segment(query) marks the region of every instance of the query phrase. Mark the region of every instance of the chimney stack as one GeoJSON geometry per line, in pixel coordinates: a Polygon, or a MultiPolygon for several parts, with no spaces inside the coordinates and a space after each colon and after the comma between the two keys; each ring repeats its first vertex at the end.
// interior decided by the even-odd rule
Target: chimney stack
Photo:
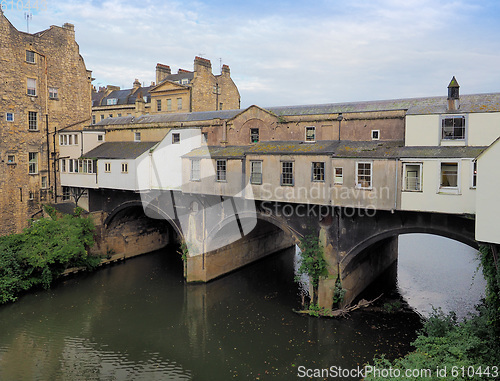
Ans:
{"type": "Polygon", "coordinates": [[[448,111],[454,111],[458,110],[460,106],[459,101],[460,97],[459,96],[459,87],[460,87],[455,77],[454,75],[448,87],[448,99],[447,97],[448,105],[448,111]]]}
{"type": "Polygon", "coordinates": [[[138,79],[135,79],[134,83],[133,81],[133,89],[137,89],[141,87],[141,84],[139,80],[138,79]]]}
{"type": "Polygon", "coordinates": [[[167,76],[171,74],[171,70],[170,66],[158,63],[157,62],[156,71],[156,84],[160,84],[167,76]]]}

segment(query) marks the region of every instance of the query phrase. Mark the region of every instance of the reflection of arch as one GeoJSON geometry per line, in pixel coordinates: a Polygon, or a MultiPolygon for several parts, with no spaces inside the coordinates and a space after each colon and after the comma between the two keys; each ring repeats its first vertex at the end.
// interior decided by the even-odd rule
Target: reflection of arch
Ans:
{"type": "Polygon", "coordinates": [[[124,202],[116,207],[109,213],[104,222],[105,227],[109,227],[112,221],[122,212],[128,209],[138,208],[142,209],[145,215],[150,218],[154,219],[151,215],[155,215],[159,217],[155,219],[165,220],[174,228],[179,237],[183,237],[182,231],[177,223],[174,218],[172,218],[164,211],[155,205],[149,204],[145,207],[147,209],[148,213],[144,210],[144,206],[142,202],[137,200],[124,202]]]}
{"type": "Polygon", "coordinates": [[[372,236],[364,240],[351,248],[343,258],[340,263],[346,265],[344,269],[345,274],[349,274],[354,268],[357,263],[363,259],[359,257],[357,261],[352,260],[365,250],[383,240],[405,234],[419,233],[435,235],[451,239],[465,244],[475,249],[480,248],[476,240],[472,237],[442,228],[436,227],[428,227],[430,226],[422,227],[413,226],[411,227],[400,227],[388,230],[372,236]]]}

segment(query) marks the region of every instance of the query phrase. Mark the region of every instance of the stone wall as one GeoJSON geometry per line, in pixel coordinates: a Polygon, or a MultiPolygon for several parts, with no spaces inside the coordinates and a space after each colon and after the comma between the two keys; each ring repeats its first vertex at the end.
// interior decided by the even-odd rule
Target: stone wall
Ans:
{"type": "Polygon", "coordinates": [[[27,224],[28,219],[38,212],[43,202],[54,202],[55,181],[53,168],[54,158],[54,144],[56,151],[58,142],[54,143],[53,132],[90,119],[91,104],[90,73],[86,68],[75,39],[75,33],[73,24],[66,24],[62,27],[52,26],[47,30],[32,34],[18,31],[0,11],[0,101],[0,234],[20,232],[27,224]],[[35,95],[28,95],[27,89],[28,79],[35,80],[35,95]],[[36,156],[32,168],[34,173],[29,173],[29,152],[36,156]],[[36,115],[36,123],[30,130],[28,120],[30,112],[32,116],[36,115]],[[33,52],[34,62],[27,62],[27,51],[33,52]],[[49,88],[57,88],[57,95],[49,96],[49,88]],[[13,117],[13,121],[8,121],[7,114],[13,117]]]}

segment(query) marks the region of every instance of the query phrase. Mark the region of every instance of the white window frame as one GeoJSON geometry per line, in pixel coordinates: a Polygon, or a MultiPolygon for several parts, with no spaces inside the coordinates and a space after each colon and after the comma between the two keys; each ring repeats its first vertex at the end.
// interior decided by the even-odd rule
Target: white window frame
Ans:
{"type": "Polygon", "coordinates": [[[180,144],[181,140],[181,136],[179,132],[174,132],[176,133],[172,133],[172,144],[180,144]]]}
{"type": "Polygon", "coordinates": [[[177,110],[182,110],[183,105],[182,98],[177,98],[177,110]]]}
{"type": "Polygon", "coordinates": [[[123,174],[127,174],[128,172],[128,162],[122,162],[121,165],[121,173],[123,174]]]}
{"type": "Polygon", "coordinates": [[[139,132],[134,132],[134,142],[140,142],[141,140],[141,133],[139,132]]]}
{"type": "Polygon", "coordinates": [[[459,194],[460,192],[460,185],[461,179],[460,175],[461,169],[461,165],[460,160],[441,160],[439,163],[438,182],[439,190],[438,188],[438,193],[444,193],[459,194]],[[457,185],[455,186],[443,186],[442,183],[442,173],[443,175],[442,167],[444,163],[444,165],[448,164],[452,164],[457,166],[457,185]]]}
{"type": "Polygon", "coordinates": [[[7,112],[6,115],[6,122],[14,122],[14,113],[12,112],[7,112]]]}
{"type": "Polygon", "coordinates": [[[316,141],[316,127],[314,126],[306,126],[305,129],[305,142],[310,142],[312,143],[316,141]],[[308,131],[312,131],[312,140],[308,135],[308,131]]]}
{"type": "MultiPolygon", "coordinates": [[[[462,142],[467,140],[468,124],[468,119],[466,115],[460,114],[456,114],[452,115],[441,115],[440,120],[440,140],[443,141],[457,141],[462,142]],[[444,134],[444,122],[445,120],[454,119],[459,119],[457,118],[463,119],[464,126],[463,127],[463,137],[457,138],[454,137],[454,133],[452,137],[445,137],[444,134]]],[[[453,134],[455,131],[455,127],[451,127],[453,128],[453,134]]]]}
{"type": "Polygon", "coordinates": [[[324,162],[312,162],[311,169],[311,181],[314,182],[325,182],[326,174],[326,163],[324,162]],[[316,169],[320,170],[318,171],[320,172],[315,172],[316,169]],[[320,175],[320,179],[318,179],[318,175],[320,175]],[[321,164],[318,166],[316,165],[321,164]]]}
{"type": "Polygon", "coordinates": [[[371,139],[374,140],[380,140],[380,130],[371,130],[371,139]]]}
{"type": "Polygon", "coordinates": [[[110,106],[113,105],[117,105],[118,99],[116,98],[108,98],[106,101],[106,105],[110,106]]]}
{"type": "Polygon", "coordinates": [[[251,184],[260,185],[263,183],[263,161],[261,160],[251,160],[250,163],[250,182],[251,184]]]}
{"type": "Polygon", "coordinates": [[[35,78],[27,78],[27,95],[32,96],[37,96],[37,79],[35,78]]]}
{"type": "Polygon", "coordinates": [[[31,131],[38,131],[38,113],[35,111],[28,111],[28,130],[31,131]],[[34,120],[32,117],[34,114],[34,120]]]}
{"type": "Polygon", "coordinates": [[[48,187],[47,176],[42,176],[41,179],[41,189],[47,189],[48,187]]]}
{"type": "Polygon", "coordinates": [[[216,181],[219,182],[227,182],[227,160],[225,159],[216,159],[216,181]]]}
{"type": "Polygon", "coordinates": [[[334,167],[333,169],[334,185],[343,185],[344,181],[343,172],[343,167],[334,167]],[[337,175],[337,170],[340,170],[340,175],[337,175]]]}
{"type": "Polygon", "coordinates": [[[162,101],[161,99],[157,99],[156,102],[157,112],[161,112],[162,110],[162,101]]]}
{"type": "Polygon", "coordinates": [[[356,163],[355,184],[356,188],[360,189],[371,190],[373,187],[373,162],[371,161],[357,161],[356,163]],[[359,167],[360,164],[367,165],[368,163],[369,167],[369,175],[365,174],[360,174],[359,167]],[[360,176],[369,176],[369,185],[367,186],[362,186],[360,179],[360,176]]]}
{"type": "Polygon", "coordinates": [[[29,168],[28,173],[31,174],[38,174],[38,152],[29,152],[28,155],[29,168]]]}
{"type": "Polygon", "coordinates": [[[201,181],[201,160],[199,159],[191,159],[191,163],[190,178],[191,181],[201,181]]]}
{"type": "Polygon", "coordinates": [[[104,134],[98,134],[97,137],[97,141],[100,142],[104,142],[104,134]]]}
{"type": "Polygon", "coordinates": [[[111,163],[109,162],[105,162],[104,165],[104,172],[107,173],[111,173],[111,163]]]}
{"type": "Polygon", "coordinates": [[[402,180],[403,182],[402,187],[402,191],[409,192],[422,192],[423,190],[423,163],[421,162],[407,162],[403,163],[403,176],[402,180]],[[418,175],[416,187],[418,189],[413,189],[408,187],[408,179],[407,172],[408,174],[407,167],[410,166],[415,166],[419,167],[418,171],[418,175]]]}
{"type": "Polygon", "coordinates": [[[49,99],[58,99],[58,88],[56,87],[49,87],[49,99]]]}
{"type": "Polygon", "coordinates": [[[167,111],[172,111],[172,99],[168,99],[166,100],[167,102],[167,111]]]}
{"type": "Polygon", "coordinates": [[[65,173],[67,171],[66,160],[67,159],[60,159],[61,161],[61,172],[65,173]]]}
{"type": "Polygon", "coordinates": [[[92,115],[92,124],[96,124],[96,115],[92,115]]]}
{"type": "Polygon", "coordinates": [[[294,172],[294,161],[286,160],[280,162],[280,185],[283,186],[294,186],[294,179],[295,181],[294,172]],[[284,172],[285,168],[285,165],[289,165],[290,163],[289,168],[291,168],[291,172],[290,173],[286,173],[284,172]],[[286,182],[285,179],[285,175],[287,175],[286,182]],[[288,175],[290,175],[289,179],[288,175]]]}

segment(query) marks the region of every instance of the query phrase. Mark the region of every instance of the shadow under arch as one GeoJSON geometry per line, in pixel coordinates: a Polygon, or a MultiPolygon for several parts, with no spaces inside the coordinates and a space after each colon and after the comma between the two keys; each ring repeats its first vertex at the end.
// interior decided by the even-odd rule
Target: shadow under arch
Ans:
{"type": "Polygon", "coordinates": [[[367,249],[387,239],[406,234],[428,234],[451,239],[467,245],[475,249],[479,249],[479,244],[472,237],[468,237],[462,234],[454,232],[449,230],[430,227],[414,227],[403,227],[391,229],[372,236],[356,245],[344,256],[340,262],[341,266],[344,265],[343,275],[345,276],[352,272],[355,268],[355,266],[364,260],[365,256],[369,254],[367,249]],[[366,254],[362,255],[364,251],[366,254]]]}
{"type": "Polygon", "coordinates": [[[182,231],[177,221],[156,205],[148,204],[145,209],[143,202],[137,200],[133,200],[124,202],[113,209],[108,215],[104,221],[104,225],[107,229],[115,219],[115,218],[128,209],[135,209],[139,208],[142,209],[145,216],[152,219],[165,220],[174,230],[179,237],[183,237],[182,231]]]}
{"type": "MultiPolygon", "coordinates": [[[[258,210],[256,211],[233,213],[227,216],[208,231],[207,236],[207,247],[209,247],[211,242],[215,241],[220,233],[224,231],[230,224],[234,225],[236,219],[240,224],[242,220],[251,219],[256,219],[258,225],[258,221],[266,222],[278,228],[293,239],[296,244],[299,242],[301,235],[282,220],[272,215],[265,214],[258,210]]],[[[242,238],[244,237],[243,233],[241,237],[242,238]]]]}

